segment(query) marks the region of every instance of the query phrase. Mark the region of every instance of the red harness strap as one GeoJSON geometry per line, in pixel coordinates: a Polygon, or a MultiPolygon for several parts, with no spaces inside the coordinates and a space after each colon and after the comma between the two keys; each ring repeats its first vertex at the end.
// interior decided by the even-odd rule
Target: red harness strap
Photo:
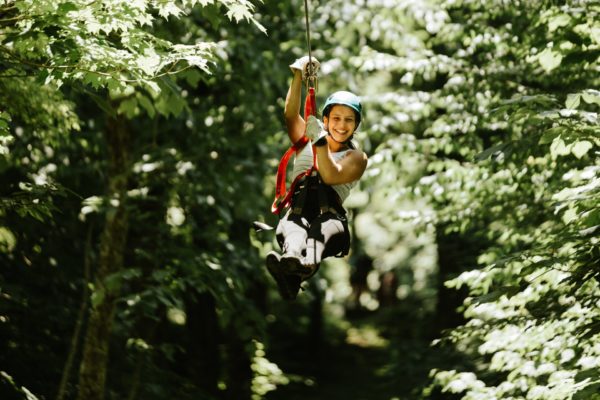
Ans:
{"type": "MultiPolygon", "coordinates": [[[[303,173],[299,174],[293,181],[289,189],[286,192],[287,165],[292,155],[303,148],[309,141],[308,137],[304,135],[286,151],[280,161],[277,172],[276,179],[276,194],[270,211],[275,214],[280,214],[281,210],[289,206],[297,183],[303,178],[310,175],[313,171],[317,169],[316,156],[316,152],[313,145],[313,166],[303,173]]],[[[305,100],[304,115],[306,121],[310,115],[316,115],[316,108],[315,91],[313,87],[309,87],[309,93],[305,100]]]]}
{"type": "Polygon", "coordinates": [[[304,113],[305,121],[307,121],[309,116],[311,115],[316,116],[316,107],[315,90],[313,87],[309,87],[308,90],[308,94],[306,98],[305,103],[304,113]]]}

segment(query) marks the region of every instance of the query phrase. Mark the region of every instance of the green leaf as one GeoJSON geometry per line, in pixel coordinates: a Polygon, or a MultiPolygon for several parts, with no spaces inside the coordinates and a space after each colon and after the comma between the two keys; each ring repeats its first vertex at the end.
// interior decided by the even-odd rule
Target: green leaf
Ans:
{"type": "Polygon", "coordinates": [[[507,149],[510,145],[510,144],[505,143],[502,143],[495,145],[481,152],[475,156],[475,160],[478,161],[482,161],[488,158],[496,153],[502,152],[507,149]]]}
{"type": "Polygon", "coordinates": [[[545,144],[552,143],[555,138],[566,131],[566,128],[562,126],[557,126],[559,127],[554,127],[547,130],[543,133],[540,139],[539,144],[545,144]]]}
{"type": "Polygon", "coordinates": [[[10,115],[6,112],[0,111],[0,155],[4,154],[8,154],[9,151],[7,146],[14,140],[13,136],[10,134],[9,123],[11,119],[10,115]]]}
{"type": "Polygon", "coordinates": [[[512,297],[521,291],[521,287],[517,286],[505,286],[491,292],[487,294],[474,298],[473,302],[476,304],[495,302],[501,297],[505,295],[508,297],[512,297]]]}
{"type": "Polygon", "coordinates": [[[77,11],[78,9],[77,5],[71,2],[68,2],[61,4],[58,9],[58,11],[65,14],[72,11],[77,11]]]}
{"type": "Polygon", "coordinates": [[[234,19],[237,22],[241,21],[241,20],[250,18],[251,16],[246,6],[242,4],[235,4],[231,5],[228,12],[227,11],[227,15],[230,19],[234,19]]]}
{"type": "Polygon", "coordinates": [[[554,96],[546,94],[538,94],[536,95],[520,95],[510,99],[502,101],[501,104],[506,105],[519,105],[523,104],[530,105],[543,106],[545,107],[550,106],[556,102],[554,96]]]}
{"type": "Polygon", "coordinates": [[[559,48],[564,51],[568,53],[571,50],[575,48],[575,44],[569,41],[564,41],[560,43],[559,48]]]}
{"type": "Polygon", "coordinates": [[[155,99],[160,95],[161,91],[161,89],[158,83],[154,81],[150,80],[144,80],[143,83],[145,85],[146,89],[149,93],[152,98],[155,99]]]}
{"type": "Polygon", "coordinates": [[[590,33],[590,38],[595,42],[598,44],[600,44],[600,24],[596,24],[591,28],[590,33]]]}
{"type": "Polygon", "coordinates": [[[8,126],[9,126],[7,121],[3,119],[0,119],[0,134],[4,135],[3,136],[8,133],[8,126]]]}
{"type": "Polygon", "coordinates": [[[201,80],[203,75],[197,70],[196,69],[193,69],[186,71],[183,74],[184,79],[185,78],[187,82],[190,86],[195,87],[197,86],[199,81],[201,80]]]}
{"type": "Polygon", "coordinates": [[[581,93],[581,97],[584,101],[585,102],[589,104],[595,104],[599,106],[600,106],[600,91],[591,89],[587,89],[589,90],[584,91],[581,93]]]}
{"type": "Polygon", "coordinates": [[[83,83],[91,85],[94,89],[99,89],[97,88],[101,87],[100,78],[101,78],[99,74],[94,72],[89,72],[84,74],[83,83]]]}
{"type": "Polygon", "coordinates": [[[154,105],[157,111],[162,115],[168,116],[169,115],[177,116],[183,111],[187,104],[185,100],[181,96],[177,95],[162,95],[154,105]]]}
{"type": "Polygon", "coordinates": [[[24,386],[19,385],[15,382],[14,378],[4,371],[0,369],[0,388],[2,388],[3,399],[15,399],[36,400],[40,400],[33,393],[24,386]]]}
{"type": "Polygon", "coordinates": [[[8,253],[12,252],[16,245],[17,241],[14,235],[11,231],[4,227],[0,227],[0,252],[4,253],[8,253]]]}
{"type": "Polygon", "coordinates": [[[47,84],[49,79],[50,73],[48,69],[44,68],[39,71],[36,76],[36,80],[39,84],[43,85],[47,84]]]}
{"type": "Polygon", "coordinates": [[[119,273],[114,273],[106,277],[106,278],[104,282],[106,288],[109,293],[114,293],[118,292],[121,286],[122,279],[122,275],[119,273]]]}
{"type": "Polygon", "coordinates": [[[578,141],[572,144],[571,152],[579,159],[583,157],[593,146],[593,145],[590,141],[584,140],[582,141],[578,141]]]}
{"type": "Polygon", "coordinates": [[[162,1],[164,2],[156,2],[156,6],[158,10],[159,15],[164,18],[168,20],[168,17],[172,15],[176,17],[176,18],[183,14],[183,11],[179,8],[172,2],[166,2],[162,1]]]}
{"type": "Polygon", "coordinates": [[[600,333],[600,320],[595,319],[588,323],[578,328],[578,337],[583,340],[586,340],[600,333]]]}
{"type": "Polygon", "coordinates": [[[597,370],[591,369],[589,370],[583,370],[578,372],[575,376],[575,381],[579,383],[580,382],[590,379],[598,378],[599,377],[598,372],[597,370]]]}
{"type": "Polygon", "coordinates": [[[562,27],[568,25],[571,19],[570,15],[564,14],[560,14],[550,18],[550,19],[548,23],[548,28],[550,32],[554,32],[557,28],[562,27]]]}
{"type": "Polygon", "coordinates": [[[562,139],[560,135],[554,139],[550,147],[550,153],[553,159],[555,159],[559,156],[562,156],[570,154],[571,148],[571,146],[566,145],[564,141],[562,139]]]}
{"type": "Polygon", "coordinates": [[[599,393],[600,395],[600,385],[599,381],[589,385],[578,391],[573,395],[572,400],[596,400],[600,398],[599,393]]]}
{"type": "Polygon", "coordinates": [[[547,48],[539,54],[538,58],[541,65],[544,70],[548,73],[560,66],[563,57],[561,53],[556,52],[551,49],[547,48]]]}
{"type": "Polygon", "coordinates": [[[140,106],[142,106],[146,111],[151,118],[155,117],[156,111],[151,101],[145,96],[141,94],[137,95],[140,106]]]}
{"type": "Polygon", "coordinates": [[[105,296],[105,291],[101,288],[99,288],[93,292],[91,296],[91,304],[94,308],[101,304],[104,300],[105,296]]]}
{"type": "Polygon", "coordinates": [[[586,217],[584,221],[583,225],[590,227],[592,227],[600,225],[600,208],[596,208],[596,209],[590,212],[586,217]]]}
{"type": "Polygon", "coordinates": [[[562,219],[565,224],[569,224],[570,223],[577,218],[578,214],[577,212],[577,208],[569,208],[563,215],[562,219]]]}
{"type": "Polygon", "coordinates": [[[566,108],[571,109],[575,109],[579,106],[581,97],[581,94],[568,94],[565,104],[566,108]]]}
{"type": "Polygon", "coordinates": [[[121,102],[118,109],[118,113],[122,114],[126,114],[127,118],[132,118],[138,114],[139,112],[138,105],[138,101],[134,98],[133,97],[125,100],[121,102]]]}

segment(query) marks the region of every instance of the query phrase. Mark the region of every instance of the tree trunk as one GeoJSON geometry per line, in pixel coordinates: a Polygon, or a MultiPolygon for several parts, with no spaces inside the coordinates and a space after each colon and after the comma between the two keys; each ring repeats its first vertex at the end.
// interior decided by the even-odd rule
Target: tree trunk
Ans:
{"type": "MultiPolygon", "coordinates": [[[[225,342],[226,354],[224,368],[226,379],[227,390],[224,394],[224,399],[229,400],[251,400],[252,396],[252,380],[254,375],[251,367],[252,363],[251,355],[249,352],[252,340],[248,335],[242,335],[239,328],[239,321],[247,320],[247,316],[241,316],[237,318],[234,317],[226,328],[225,342]]],[[[250,224],[246,221],[237,219],[232,222],[230,229],[230,234],[231,242],[242,248],[246,249],[251,248],[250,237],[248,233],[250,224]]],[[[248,278],[250,283],[244,297],[246,298],[264,312],[266,309],[266,290],[255,276],[251,275],[248,278]]],[[[252,330],[253,335],[257,332],[257,326],[247,326],[244,328],[252,330]]]]}
{"type": "Polygon", "coordinates": [[[146,355],[144,351],[138,350],[137,354],[135,358],[135,365],[131,380],[131,385],[128,396],[127,395],[127,400],[136,400],[139,394],[141,385],[141,379],[143,367],[146,359],[146,355]]]}
{"type": "Polygon", "coordinates": [[[104,394],[108,359],[109,341],[119,290],[118,285],[107,286],[107,277],[123,269],[123,256],[128,228],[128,217],[126,207],[126,195],[128,175],[129,139],[125,121],[122,117],[109,118],[105,131],[108,156],[108,202],[104,229],[101,237],[99,255],[99,263],[94,284],[95,301],[91,310],[87,328],[79,374],[79,387],[78,400],[103,400],[104,394]]]}
{"type": "Polygon", "coordinates": [[[217,397],[219,393],[218,384],[221,372],[221,362],[219,350],[220,336],[215,298],[209,293],[204,293],[193,297],[187,296],[185,300],[186,312],[187,316],[186,329],[188,334],[187,359],[187,368],[189,376],[197,386],[210,395],[217,397]]]}
{"type": "Polygon", "coordinates": [[[251,360],[247,350],[249,342],[240,338],[237,332],[233,330],[229,330],[227,344],[227,389],[225,395],[225,400],[250,400],[252,397],[251,385],[253,374],[251,367],[251,360]]]}
{"type": "Polygon", "coordinates": [[[465,322],[464,316],[457,310],[462,304],[467,294],[465,289],[460,290],[447,288],[444,284],[444,282],[457,276],[462,272],[476,267],[478,254],[485,244],[481,237],[476,232],[454,233],[446,234],[443,227],[436,227],[437,232],[436,237],[438,250],[439,268],[437,289],[438,293],[437,297],[436,314],[433,333],[434,337],[438,337],[443,330],[454,328],[461,325],[465,322]]]}
{"type": "Polygon", "coordinates": [[[81,331],[84,325],[84,320],[88,306],[89,292],[88,283],[91,278],[91,242],[92,238],[93,224],[89,224],[85,246],[83,262],[84,270],[82,296],[76,322],[75,328],[71,339],[71,343],[68,356],[64,366],[60,384],[56,398],[56,400],[63,400],[67,392],[67,387],[75,359],[76,356],[79,350],[79,346],[81,331]]]}

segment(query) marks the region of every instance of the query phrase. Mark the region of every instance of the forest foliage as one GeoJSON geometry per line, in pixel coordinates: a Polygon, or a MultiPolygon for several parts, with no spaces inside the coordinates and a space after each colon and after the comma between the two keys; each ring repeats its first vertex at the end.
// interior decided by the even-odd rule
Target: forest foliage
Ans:
{"type": "MultiPolygon", "coordinates": [[[[388,259],[396,270],[405,270],[400,260],[406,247],[404,221],[416,225],[415,233],[435,226],[438,247],[445,236],[464,245],[474,237],[478,244],[471,264],[464,258],[461,273],[445,283],[445,287],[468,290],[461,309],[467,322],[435,342],[439,346],[450,346],[466,357],[450,371],[438,366],[432,369],[432,383],[422,394],[439,399],[442,393],[453,393],[464,399],[518,398],[541,399],[596,398],[598,390],[598,273],[599,183],[598,68],[599,62],[598,1],[554,2],[448,1],[437,4],[398,2],[397,13],[382,13],[386,2],[373,2],[373,9],[358,6],[346,20],[359,22],[343,35],[364,38],[360,52],[347,59],[367,76],[355,89],[371,95],[371,128],[368,138],[382,138],[371,166],[378,168],[367,185],[371,200],[357,220],[366,219],[362,238],[380,270],[389,268],[388,259]],[[399,34],[408,45],[398,50],[399,34]],[[371,201],[381,196],[387,201],[371,201]]],[[[419,265],[413,259],[408,268],[419,265]]]]}
{"type": "Polygon", "coordinates": [[[445,284],[451,287],[467,286],[469,294],[463,308],[468,323],[450,333],[449,340],[466,351],[472,366],[465,370],[434,372],[434,381],[447,391],[463,394],[463,398],[593,399],[598,396],[599,378],[596,367],[600,361],[598,319],[598,230],[600,223],[598,167],[600,139],[598,121],[600,94],[597,90],[600,43],[597,35],[600,6],[597,2],[580,1],[561,4],[533,2],[514,8],[500,2],[484,9],[480,4],[450,1],[447,8],[451,23],[446,25],[443,37],[450,40],[435,41],[435,46],[453,59],[456,64],[449,74],[451,83],[441,90],[453,112],[435,121],[430,131],[435,137],[439,121],[452,126],[463,125],[451,142],[474,152],[462,152],[473,164],[449,156],[443,171],[422,180],[435,203],[442,205],[436,217],[450,222],[448,229],[483,232],[490,244],[477,256],[477,265],[445,284]],[[534,12],[542,5],[543,12],[534,12]]]}
{"type": "MultiPolygon", "coordinates": [[[[366,113],[356,139],[370,157],[368,170],[347,204],[352,216],[354,242],[350,259],[330,262],[296,305],[282,304],[262,264],[265,252],[274,246],[268,235],[251,231],[252,220],[275,221],[268,213],[277,162],[286,145],[282,114],[291,60],[306,53],[302,2],[210,0],[6,0],[0,1],[0,360],[0,392],[3,398],[261,399],[298,378],[274,361],[281,346],[317,324],[311,307],[324,297],[321,313],[349,312],[357,307],[376,314],[387,306],[382,291],[391,276],[393,302],[424,316],[412,334],[426,336],[440,356],[429,361],[426,383],[396,395],[414,399],[600,399],[599,231],[600,227],[600,3],[596,0],[549,1],[385,0],[311,2],[313,53],[322,63],[318,103],[332,90],[345,89],[361,94],[366,113]],[[353,286],[362,261],[368,260],[361,294],[353,286]]],[[[401,381],[404,367],[397,351],[391,351],[391,370],[401,381]]]]}

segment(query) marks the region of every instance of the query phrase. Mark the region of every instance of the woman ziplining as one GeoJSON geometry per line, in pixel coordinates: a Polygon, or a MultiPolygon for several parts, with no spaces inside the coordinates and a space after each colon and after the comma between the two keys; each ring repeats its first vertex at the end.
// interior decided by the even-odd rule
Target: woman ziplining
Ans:
{"type": "Polygon", "coordinates": [[[310,30],[308,0],[304,0],[308,55],[297,60],[290,67],[293,73],[293,79],[287,94],[284,112],[288,135],[292,145],[282,158],[277,174],[275,200],[272,207],[272,213],[283,215],[277,226],[276,237],[283,254],[271,250],[266,257],[267,268],[276,281],[281,296],[285,299],[295,299],[302,283],[316,273],[322,260],[331,256],[345,256],[350,249],[350,238],[345,210],[342,204],[365,171],[368,157],[353,144],[352,138],[362,119],[362,107],[359,97],[348,91],[338,91],[328,97],[322,111],[323,121],[316,119],[315,87],[320,63],[311,55],[310,30]],[[285,184],[287,163],[292,154],[295,154],[292,185],[287,193],[285,184]],[[299,115],[303,80],[308,85],[303,118],[299,115]]]}
{"type": "Polygon", "coordinates": [[[276,198],[273,207],[273,212],[282,215],[275,233],[283,254],[271,250],[266,259],[267,269],[276,281],[281,296],[286,299],[295,299],[302,283],[314,275],[323,259],[332,256],[344,256],[349,252],[350,240],[346,211],[342,204],[365,171],[368,157],[352,143],[353,136],[362,119],[362,107],[359,97],[349,91],[338,91],[328,97],[322,110],[323,121],[317,120],[313,85],[316,84],[316,74],[321,64],[310,55],[295,61],[290,67],[293,73],[293,79],[287,94],[284,112],[288,135],[292,145],[282,160],[278,173],[276,198]],[[285,165],[291,152],[295,152],[292,186],[285,194],[285,165]],[[307,83],[308,91],[305,106],[305,118],[299,116],[303,81],[307,83]]]}

